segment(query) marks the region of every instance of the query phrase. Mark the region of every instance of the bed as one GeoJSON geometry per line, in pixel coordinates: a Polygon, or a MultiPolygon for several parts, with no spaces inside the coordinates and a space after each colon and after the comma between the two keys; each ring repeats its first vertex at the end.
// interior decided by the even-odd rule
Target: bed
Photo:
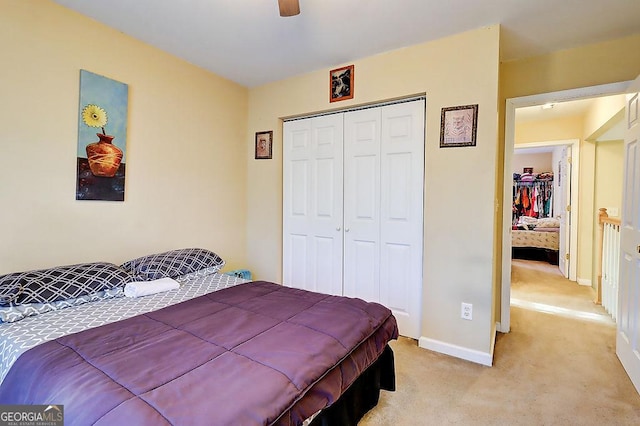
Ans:
{"type": "Polygon", "coordinates": [[[525,218],[513,226],[511,237],[514,257],[524,253],[526,256],[532,253],[542,253],[552,263],[557,263],[559,247],[559,220],[551,218],[543,218],[539,219],[533,218],[525,218]]]}
{"type": "Polygon", "coordinates": [[[50,272],[34,271],[0,276],[0,351],[0,404],[55,404],[64,408],[64,424],[183,424],[302,425],[356,424],[363,414],[377,404],[380,389],[395,390],[393,353],[388,343],[399,336],[395,319],[388,309],[376,303],[295,289],[264,281],[248,281],[219,272],[224,263],[215,253],[202,249],[183,249],[139,258],[119,266],[99,263],[101,280],[94,280],[96,264],[65,266],[50,280],[50,272]],[[170,280],[178,286],[139,297],[123,296],[133,282],[151,287],[170,280]],[[194,252],[200,257],[204,253],[207,260],[194,262],[194,252]],[[87,267],[78,274],[78,266],[87,267]]]}

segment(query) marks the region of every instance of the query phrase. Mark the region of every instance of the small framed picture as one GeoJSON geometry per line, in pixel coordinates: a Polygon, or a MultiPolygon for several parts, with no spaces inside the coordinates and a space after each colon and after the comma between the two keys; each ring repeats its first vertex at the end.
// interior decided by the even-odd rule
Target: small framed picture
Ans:
{"type": "Polygon", "coordinates": [[[354,65],[350,65],[344,67],[335,69],[330,71],[329,88],[330,94],[329,98],[331,103],[333,102],[351,99],[354,97],[354,65]]]}
{"type": "Polygon", "coordinates": [[[533,172],[533,167],[524,167],[523,169],[523,173],[526,174],[532,174],[533,172]]]}
{"type": "Polygon", "coordinates": [[[442,108],[441,118],[440,147],[449,147],[472,146],[476,145],[477,122],[478,104],[470,105],[442,108]]]}
{"type": "Polygon", "coordinates": [[[264,131],[260,132],[255,132],[255,159],[272,159],[272,149],[273,135],[273,131],[264,131]]]}

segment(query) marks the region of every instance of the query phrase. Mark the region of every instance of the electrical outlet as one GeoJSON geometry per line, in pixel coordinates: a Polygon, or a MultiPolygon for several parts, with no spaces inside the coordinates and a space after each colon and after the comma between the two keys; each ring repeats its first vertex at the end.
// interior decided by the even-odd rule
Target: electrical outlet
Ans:
{"type": "Polygon", "coordinates": [[[469,303],[462,303],[461,308],[461,318],[467,320],[472,320],[472,317],[473,305],[469,303]]]}

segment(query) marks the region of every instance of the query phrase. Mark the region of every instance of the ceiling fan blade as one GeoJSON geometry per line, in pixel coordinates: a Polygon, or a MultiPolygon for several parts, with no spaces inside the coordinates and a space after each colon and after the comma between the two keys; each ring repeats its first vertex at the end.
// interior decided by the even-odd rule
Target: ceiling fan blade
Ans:
{"type": "Polygon", "coordinates": [[[298,15],[300,12],[299,4],[299,0],[278,0],[280,16],[285,17],[298,15]]]}

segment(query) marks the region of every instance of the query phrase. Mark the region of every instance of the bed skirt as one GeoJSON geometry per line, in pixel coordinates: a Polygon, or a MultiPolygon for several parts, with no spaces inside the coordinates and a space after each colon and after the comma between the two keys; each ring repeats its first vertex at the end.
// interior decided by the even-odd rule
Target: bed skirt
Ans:
{"type": "Polygon", "coordinates": [[[315,417],[309,426],[333,426],[337,425],[350,426],[355,426],[367,412],[377,405],[379,398],[380,390],[395,391],[395,376],[394,355],[392,350],[388,344],[379,357],[341,396],[338,400],[315,417]]]}

